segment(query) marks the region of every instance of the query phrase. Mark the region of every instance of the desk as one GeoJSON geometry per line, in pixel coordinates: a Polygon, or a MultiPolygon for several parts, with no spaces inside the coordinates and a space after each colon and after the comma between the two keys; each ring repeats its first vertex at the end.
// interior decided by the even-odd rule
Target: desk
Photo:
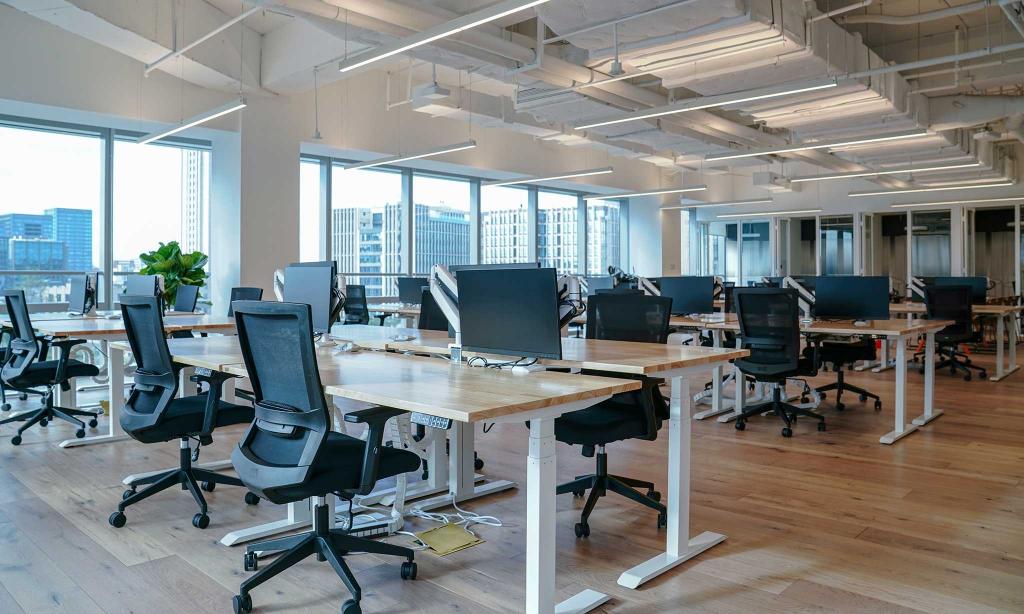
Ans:
{"type": "MultiPolygon", "coordinates": [[[[996,383],[1007,377],[1019,369],[1016,358],[1016,353],[1018,340],[1017,329],[1014,320],[1024,310],[1024,306],[980,304],[972,306],[973,314],[977,316],[992,317],[996,318],[996,374],[988,379],[996,383]],[[1004,342],[1008,347],[1008,365],[1004,357],[1004,342]]],[[[924,303],[898,303],[890,305],[890,313],[910,316],[925,313],[926,309],[924,303]]]]}
{"type": "Polygon", "coordinates": [[[385,302],[381,301],[373,302],[368,302],[368,308],[370,312],[396,316],[405,319],[410,327],[415,327],[421,312],[421,309],[419,305],[401,303],[396,301],[389,301],[385,302]]]}
{"type": "MultiPolygon", "coordinates": [[[[690,479],[690,446],[691,430],[689,385],[687,376],[720,367],[729,361],[749,355],[748,350],[694,347],[677,345],[637,343],[575,338],[562,338],[562,360],[541,360],[541,364],[614,373],[662,377],[671,379],[668,470],[667,530],[665,552],[622,573],[617,582],[628,588],[635,588],[723,541],[727,536],[708,531],[689,539],[690,479]]],[[[447,340],[429,339],[422,342],[396,342],[388,344],[389,350],[436,353],[447,353],[447,340]]],[[[554,493],[553,483],[550,492],[554,493]]],[[[589,606],[594,607],[602,601],[589,606]]]]}
{"type": "MultiPolygon", "coordinates": [[[[880,438],[880,443],[890,445],[941,415],[944,411],[934,409],[934,337],[936,332],[950,325],[952,321],[909,319],[873,320],[865,326],[857,326],[851,321],[815,321],[809,324],[801,324],[801,333],[843,336],[871,336],[896,341],[896,389],[895,396],[894,429],[880,438]],[[925,334],[924,412],[909,423],[906,422],[906,397],[907,375],[906,340],[910,337],[925,334]]],[[[716,347],[721,343],[721,331],[739,332],[739,324],[734,314],[729,314],[724,318],[701,318],[681,317],[672,319],[672,325],[690,328],[704,328],[712,331],[716,347]]],[[[745,386],[738,384],[744,380],[737,370],[736,401],[733,412],[718,418],[719,422],[727,422],[734,419],[744,405],[745,386]]],[[[716,392],[713,398],[718,405],[713,406],[712,412],[722,413],[720,392],[716,392]]],[[[720,373],[713,379],[713,385],[720,387],[720,373]]],[[[705,418],[715,413],[703,412],[705,418]]]]}
{"type": "MultiPolygon", "coordinates": [[[[318,356],[320,375],[326,394],[363,403],[376,404],[450,418],[464,424],[480,421],[531,421],[527,460],[527,535],[526,612],[549,614],[556,612],[584,612],[607,600],[607,596],[587,589],[562,604],[555,605],[555,465],[554,418],[564,413],[583,409],[621,392],[637,389],[640,383],[634,381],[556,373],[521,374],[455,365],[440,360],[375,352],[345,353],[330,352],[318,356]]],[[[181,363],[190,360],[181,346],[171,339],[169,345],[174,360],[181,363]]],[[[237,375],[246,375],[244,365],[224,365],[223,371],[237,375]]],[[[189,345],[204,340],[185,340],[189,345]]]]}
{"type": "MultiPolygon", "coordinates": [[[[126,332],[123,321],[119,319],[95,318],[65,318],[61,320],[51,320],[33,321],[33,326],[39,333],[56,337],[82,338],[99,341],[107,357],[109,398],[110,402],[108,434],[77,439],[69,439],[61,442],[60,446],[65,448],[119,441],[127,439],[120,426],[119,413],[124,401],[124,370],[113,366],[123,364],[126,345],[114,344],[110,342],[126,338],[126,332]]],[[[234,332],[234,323],[232,318],[203,315],[183,315],[163,321],[166,332],[194,330],[213,332],[234,332]]]]}

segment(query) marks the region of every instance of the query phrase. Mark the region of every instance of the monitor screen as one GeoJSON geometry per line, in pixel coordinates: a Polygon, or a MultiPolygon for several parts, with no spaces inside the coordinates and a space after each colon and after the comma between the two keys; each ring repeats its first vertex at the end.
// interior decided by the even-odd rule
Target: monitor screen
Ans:
{"type": "Polygon", "coordinates": [[[332,268],[325,266],[289,266],[285,271],[284,301],[288,302],[309,304],[312,310],[313,330],[318,333],[328,333],[332,324],[332,307],[334,278],[332,268]]]}
{"type": "Polygon", "coordinates": [[[885,276],[822,276],[817,278],[814,307],[814,317],[862,320],[889,320],[889,278],[885,276]]]}
{"type": "Polygon", "coordinates": [[[948,277],[934,277],[933,284],[937,286],[955,286],[964,285],[971,287],[972,303],[977,304],[985,304],[987,299],[987,291],[988,281],[986,277],[982,276],[958,277],[946,276],[948,277]]]}
{"type": "Polygon", "coordinates": [[[476,270],[504,270],[527,269],[535,269],[540,268],[540,261],[535,262],[512,263],[494,264],[460,265],[452,265],[448,267],[449,271],[458,276],[459,271],[476,270]]]}
{"type": "Polygon", "coordinates": [[[675,315],[706,314],[714,311],[713,303],[714,281],[714,276],[679,276],[675,277],[662,277],[658,279],[661,296],[672,298],[671,314],[675,315]]]}
{"type": "Polygon", "coordinates": [[[128,275],[125,281],[124,294],[136,296],[157,296],[159,292],[158,280],[156,275],[128,275]]]}
{"type": "Polygon", "coordinates": [[[399,301],[404,304],[411,305],[416,305],[421,304],[422,296],[422,291],[424,287],[429,287],[429,280],[425,278],[409,277],[398,277],[397,281],[399,297],[399,301]]]}
{"type": "Polygon", "coordinates": [[[95,305],[96,289],[96,277],[88,274],[73,276],[70,281],[69,312],[77,314],[87,314],[92,310],[95,305]]]}
{"type": "Polygon", "coordinates": [[[517,357],[561,359],[561,342],[555,268],[532,268],[497,271],[489,270],[465,270],[460,274],[458,284],[460,321],[463,347],[468,350],[517,357]]]}
{"type": "Polygon", "coordinates": [[[611,276],[599,276],[595,277],[587,277],[588,289],[587,296],[592,296],[603,290],[610,290],[614,288],[614,278],[611,276]]]}

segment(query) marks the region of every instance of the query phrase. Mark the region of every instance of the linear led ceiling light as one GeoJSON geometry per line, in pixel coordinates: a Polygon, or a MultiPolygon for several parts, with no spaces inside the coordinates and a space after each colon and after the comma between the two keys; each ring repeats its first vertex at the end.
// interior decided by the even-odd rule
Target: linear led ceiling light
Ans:
{"type": "Polygon", "coordinates": [[[395,164],[406,161],[440,155],[475,148],[478,144],[473,140],[468,141],[431,150],[413,154],[392,156],[346,165],[343,170],[351,170],[386,165],[395,164]]]}
{"type": "Polygon", "coordinates": [[[855,171],[851,172],[828,174],[812,176],[803,176],[788,178],[791,183],[822,181],[838,179],[842,179],[900,174],[906,173],[940,171],[981,166],[981,162],[964,163],[943,165],[921,166],[914,166],[880,170],[855,171]]]}
{"type": "Polygon", "coordinates": [[[377,47],[340,63],[339,68],[340,72],[346,72],[395,55],[403,53],[415,48],[504,17],[509,15],[544,3],[549,0],[506,0],[486,8],[466,14],[387,45],[377,47]]]}
{"type": "Polygon", "coordinates": [[[916,138],[928,135],[928,131],[922,130],[911,131],[896,133],[883,136],[860,138],[844,140],[828,141],[799,145],[787,146],[734,153],[709,155],[704,158],[707,162],[778,154],[819,149],[826,149],[879,142],[916,138]]]}
{"type": "Polygon", "coordinates": [[[853,197],[874,196],[883,195],[913,193],[956,190],[975,189],[1009,186],[1014,184],[1012,181],[1002,181],[997,183],[975,184],[966,184],[942,186],[907,188],[903,189],[849,192],[848,196],[853,197]]]}
{"type": "Polygon", "coordinates": [[[661,207],[661,209],[678,209],[701,208],[723,207],[741,205],[766,204],[774,203],[774,199],[770,198],[760,198],[756,199],[751,199],[715,202],[688,204],[683,204],[671,206],[661,207]]]}
{"type": "Polygon", "coordinates": [[[680,193],[698,192],[707,190],[707,186],[703,184],[699,185],[687,186],[654,191],[625,193],[601,195],[589,195],[584,197],[584,201],[627,198],[680,193]]]}
{"type": "Polygon", "coordinates": [[[804,210],[775,211],[763,212],[756,211],[754,212],[727,214],[717,215],[716,218],[731,218],[752,217],[769,216],[792,215],[819,213],[823,210],[821,209],[808,209],[804,210]]]}
{"type": "Polygon", "coordinates": [[[909,208],[931,206],[936,206],[998,202],[1017,202],[1024,203],[1024,194],[1023,196],[998,198],[959,200],[941,201],[918,203],[896,204],[891,205],[892,208],[909,208]]]}
{"type": "Polygon", "coordinates": [[[669,105],[632,112],[616,118],[608,118],[575,126],[579,130],[659,117],[686,112],[739,103],[783,96],[799,93],[837,87],[837,79],[833,78],[804,84],[799,86],[789,85],[783,85],[718,95],[692,98],[669,105]]]}
{"type": "Polygon", "coordinates": [[[169,136],[228,114],[246,107],[246,102],[244,98],[238,98],[224,105],[195,116],[186,120],[180,124],[169,129],[153,132],[139,137],[138,144],[145,144],[165,138],[169,136]]]}
{"type": "Polygon", "coordinates": [[[605,174],[614,172],[613,166],[578,171],[556,175],[539,177],[529,177],[520,179],[506,180],[497,180],[482,182],[481,185],[486,186],[503,186],[542,182],[581,177],[605,174]]]}

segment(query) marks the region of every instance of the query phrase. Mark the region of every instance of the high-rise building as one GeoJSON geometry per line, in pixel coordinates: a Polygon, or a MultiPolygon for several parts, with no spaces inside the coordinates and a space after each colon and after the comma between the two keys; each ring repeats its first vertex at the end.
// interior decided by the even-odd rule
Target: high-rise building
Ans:
{"type": "Polygon", "coordinates": [[[63,266],[66,270],[81,271],[89,271],[94,269],[92,241],[93,236],[92,211],[85,209],[63,208],[53,208],[45,211],[51,222],[51,230],[47,237],[64,243],[66,260],[63,266]]]}
{"type": "Polygon", "coordinates": [[[51,226],[51,219],[48,215],[17,213],[0,214],[0,269],[10,269],[15,268],[9,259],[9,240],[15,237],[30,239],[41,239],[50,238],[51,226]]]}
{"type": "Polygon", "coordinates": [[[7,240],[7,261],[13,269],[27,271],[33,270],[44,271],[58,270],[65,268],[66,248],[64,242],[43,238],[33,238],[13,237],[7,240]]]}
{"type": "Polygon", "coordinates": [[[204,199],[207,195],[203,189],[205,169],[203,152],[195,149],[181,149],[181,239],[179,243],[183,252],[204,251],[203,213],[205,209],[204,199]]]}
{"type": "Polygon", "coordinates": [[[538,235],[537,242],[538,258],[542,266],[556,268],[560,274],[569,274],[578,273],[578,228],[579,224],[578,207],[574,206],[568,207],[539,207],[537,221],[538,235]]]}
{"type": "Polygon", "coordinates": [[[605,274],[609,265],[618,266],[621,262],[620,254],[621,250],[621,207],[617,202],[599,201],[593,201],[587,204],[587,275],[600,275],[605,274]]]}
{"type": "Polygon", "coordinates": [[[521,206],[481,211],[481,264],[494,264],[522,262],[528,259],[528,210],[521,206]]]}
{"type": "Polygon", "coordinates": [[[415,204],[414,211],[415,272],[428,272],[434,264],[461,265],[470,263],[469,216],[467,212],[453,208],[415,204]]]}
{"type": "MultiPolygon", "coordinates": [[[[332,211],[332,258],[337,262],[339,273],[401,273],[401,206],[397,203],[390,203],[382,207],[353,207],[337,208],[332,211]]],[[[367,296],[395,295],[398,289],[384,277],[366,276],[353,281],[366,287],[367,296]]]]}

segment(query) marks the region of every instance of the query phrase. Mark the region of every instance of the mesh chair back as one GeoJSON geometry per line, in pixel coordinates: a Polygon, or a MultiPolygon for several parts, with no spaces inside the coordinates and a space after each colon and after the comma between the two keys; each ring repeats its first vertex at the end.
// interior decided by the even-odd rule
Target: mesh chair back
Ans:
{"type": "Polygon", "coordinates": [[[126,332],[137,366],[131,391],[120,416],[121,425],[127,433],[132,434],[154,426],[159,423],[178,390],[178,381],[166,340],[159,300],[152,296],[121,295],[120,300],[121,310],[126,332]]]}
{"type": "Polygon", "coordinates": [[[346,285],[346,299],[344,308],[346,324],[369,324],[369,312],[366,299],[365,286],[361,285],[346,285]]]}
{"type": "Polygon", "coordinates": [[[725,313],[735,313],[735,308],[734,295],[736,290],[735,286],[726,286],[723,288],[724,310],[725,313]]]}
{"type": "Polygon", "coordinates": [[[739,325],[742,347],[751,351],[750,357],[735,360],[740,369],[755,376],[773,376],[797,370],[800,354],[799,304],[797,290],[789,288],[736,288],[733,297],[739,325]]]}
{"type": "Polygon", "coordinates": [[[666,343],[669,332],[669,322],[671,315],[671,298],[628,294],[596,294],[588,299],[587,308],[586,339],[596,339],[658,343],[666,343]]]}
{"type": "Polygon", "coordinates": [[[7,355],[0,374],[4,381],[10,381],[22,375],[35,360],[39,357],[40,347],[35,335],[29,314],[25,295],[23,290],[10,290],[3,293],[9,318],[12,325],[12,336],[8,346],[7,355]]]}
{"type": "Polygon", "coordinates": [[[423,330],[448,331],[448,321],[444,314],[430,292],[429,288],[423,288],[422,295],[419,320],[418,321],[418,329],[423,330]]]}
{"type": "Polygon", "coordinates": [[[231,290],[228,313],[228,317],[233,317],[233,305],[235,301],[262,301],[263,289],[258,287],[233,287],[231,290]]]}
{"type": "Polygon", "coordinates": [[[235,317],[240,345],[254,396],[255,420],[232,455],[233,464],[239,476],[249,489],[275,503],[287,502],[281,491],[307,482],[309,470],[330,429],[330,416],[320,380],[313,339],[311,306],[304,304],[268,302],[240,301],[235,304],[235,317]]]}
{"type": "Polygon", "coordinates": [[[968,285],[946,286],[927,285],[925,289],[925,297],[926,315],[927,319],[952,320],[956,323],[940,331],[940,335],[971,335],[973,330],[972,290],[968,285]]]}
{"type": "Polygon", "coordinates": [[[199,294],[199,286],[191,285],[180,285],[177,291],[174,307],[174,311],[185,312],[191,312],[195,311],[199,294]]]}

